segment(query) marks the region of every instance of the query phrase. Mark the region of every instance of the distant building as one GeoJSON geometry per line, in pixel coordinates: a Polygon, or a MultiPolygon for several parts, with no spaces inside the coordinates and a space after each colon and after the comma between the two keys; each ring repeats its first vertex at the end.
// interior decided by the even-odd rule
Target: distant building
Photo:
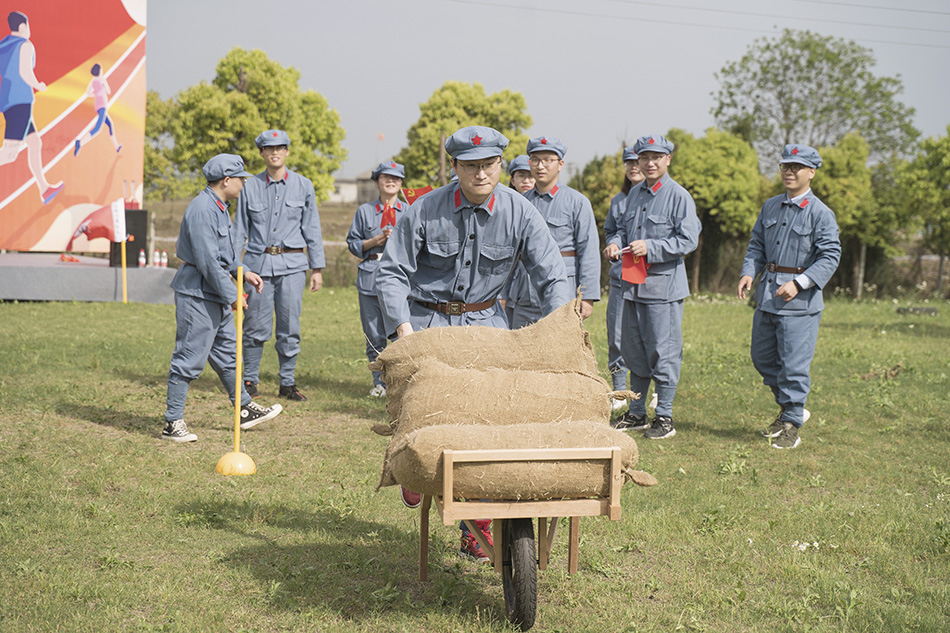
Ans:
{"type": "Polygon", "coordinates": [[[333,203],[344,204],[351,204],[357,202],[358,196],[358,183],[357,179],[347,178],[336,178],[334,182],[334,190],[330,193],[328,201],[333,203]]]}

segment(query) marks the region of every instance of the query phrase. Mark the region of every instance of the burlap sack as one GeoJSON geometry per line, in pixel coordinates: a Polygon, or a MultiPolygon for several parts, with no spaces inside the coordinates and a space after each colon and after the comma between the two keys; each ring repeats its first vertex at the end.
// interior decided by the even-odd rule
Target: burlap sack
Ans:
{"type": "Polygon", "coordinates": [[[492,368],[537,371],[571,371],[592,376],[599,375],[589,335],[583,328],[583,321],[578,311],[579,299],[570,302],[532,325],[516,330],[509,330],[480,326],[441,327],[424,330],[398,340],[388,346],[370,366],[373,371],[381,371],[387,387],[387,410],[393,423],[399,418],[402,400],[410,378],[425,360],[438,360],[452,367],[483,369],[492,368]]]}
{"type": "MultiPolygon", "coordinates": [[[[393,474],[397,482],[413,491],[433,495],[442,495],[443,450],[553,448],[585,448],[619,446],[622,450],[622,464],[628,478],[646,486],[656,482],[651,476],[630,470],[638,461],[637,443],[623,432],[613,429],[603,422],[579,422],[575,421],[505,426],[436,426],[422,428],[394,441],[390,455],[393,474]]],[[[580,461],[520,462],[487,462],[456,464],[454,471],[454,492],[457,497],[500,500],[583,498],[608,495],[609,477],[609,464],[592,460],[580,461]]]]}
{"type": "Polygon", "coordinates": [[[546,372],[494,369],[457,369],[435,360],[423,361],[408,382],[396,428],[396,435],[402,435],[427,426],[448,425],[505,425],[550,422],[565,420],[588,420],[608,423],[610,414],[609,385],[601,377],[575,372],[546,372]]]}

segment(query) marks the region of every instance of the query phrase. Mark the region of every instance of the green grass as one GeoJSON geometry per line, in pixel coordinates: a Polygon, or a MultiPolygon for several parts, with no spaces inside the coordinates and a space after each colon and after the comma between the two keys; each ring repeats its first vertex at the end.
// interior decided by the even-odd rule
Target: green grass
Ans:
{"type": "MultiPolygon", "coordinates": [[[[244,449],[259,466],[254,477],[224,478],[213,471],[218,458],[231,449],[233,411],[210,368],[192,385],[186,416],[200,442],[182,447],[159,441],[167,368],[174,341],[174,308],[168,306],[100,304],[0,303],[0,316],[9,335],[0,346],[0,619],[1,631],[507,631],[499,576],[457,557],[458,530],[441,526],[435,511],[428,583],[418,582],[418,515],[403,508],[394,489],[375,490],[386,440],[368,430],[386,416],[382,403],[371,400],[354,289],[329,289],[305,298],[303,347],[297,382],[310,401],[290,404],[278,420],[243,434],[244,449]]],[[[775,407],[747,357],[752,310],[735,300],[697,297],[686,304],[684,369],[676,404],[677,436],[669,441],[641,441],[641,467],[659,478],[656,488],[623,488],[623,520],[582,519],[579,574],[566,574],[566,526],[561,525],[549,569],[539,573],[538,631],[945,631],[950,629],[950,437],[946,416],[950,378],[950,306],[941,303],[938,317],[897,315],[894,304],[831,302],[825,312],[813,369],[812,413],[799,450],[773,451],[756,432],[774,417],[775,407]]],[[[276,396],[276,358],[272,348],[265,353],[262,381],[264,404],[276,396]]],[[[602,367],[606,357],[602,302],[589,323],[602,367]]]]}

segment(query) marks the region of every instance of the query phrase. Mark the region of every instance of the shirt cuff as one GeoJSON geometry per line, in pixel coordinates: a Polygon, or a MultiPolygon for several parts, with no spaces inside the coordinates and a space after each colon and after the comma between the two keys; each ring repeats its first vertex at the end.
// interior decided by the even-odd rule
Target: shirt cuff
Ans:
{"type": "Polygon", "coordinates": [[[815,284],[809,277],[804,274],[799,274],[795,279],[803,290],[807,289],[815,285],[815,284]]]}

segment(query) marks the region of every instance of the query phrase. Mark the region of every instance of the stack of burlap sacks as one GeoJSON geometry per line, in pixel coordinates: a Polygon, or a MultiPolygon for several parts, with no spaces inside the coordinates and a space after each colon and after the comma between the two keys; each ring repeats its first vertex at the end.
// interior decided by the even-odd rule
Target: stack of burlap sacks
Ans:
{"type": "MultiPolygon", "coordinates": [[[[635,440],[609,426],[610,398],[637,397],[629,392],[614,392],[598,374],[595,356],[574,300],[531,326],[514,331],[478,326],[431,328],[398,340],[381,353],[371,368],[382,372],[387,388],[390,425],[377,425],[375,432],[392,436],[386,452],[380,486],[401,485],[420,494],[442,495],[442,450],[621,447],[624,477],[643,486],[657,483],[648,473],[632,470],[639,458],[635,440]]],[[[560,461],[459,463],[454,468],[454,490],[457,497],[507,500],[580,498],[608,495],[609,465],[601,461],[560,461]]]]}

